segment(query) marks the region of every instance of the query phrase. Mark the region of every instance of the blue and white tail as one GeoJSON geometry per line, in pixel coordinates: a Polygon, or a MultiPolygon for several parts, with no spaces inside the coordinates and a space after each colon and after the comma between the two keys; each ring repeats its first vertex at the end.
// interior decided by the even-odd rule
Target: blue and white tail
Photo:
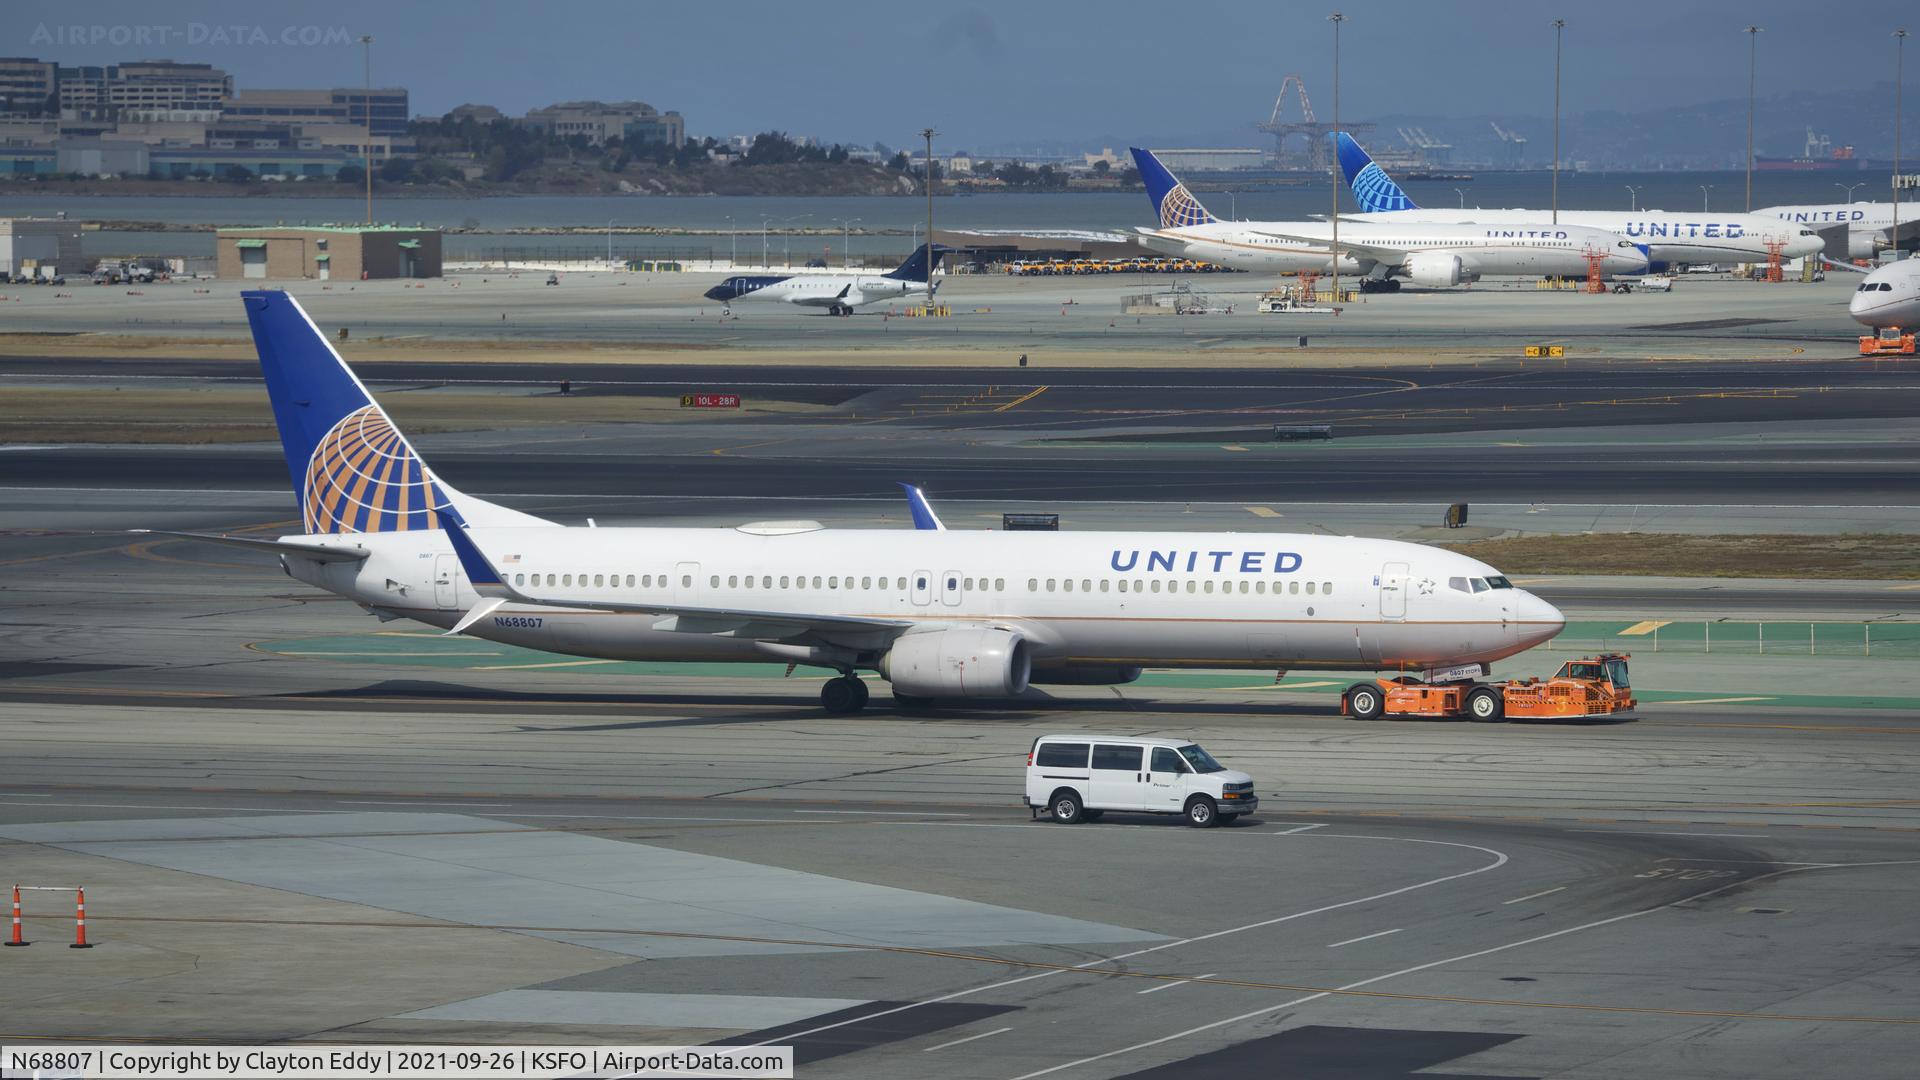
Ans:
{"type": "Polygon", "coordinates": [[[443,519],[488,526],[547,525],[552,523],[465,495],[440,482],[291,295],[276,291],[247,291],[242,294],[306,534],[323,534],[413,531],[440,528],[443,519]]]}
{"type": "Polygon", "coordinates": [[[1347,132],[1336,132],[1333,136],[1335,140],[1337,157],[1350,189],[1363,212],[1384,212],[1420,209],[1417,205],[1364,150],[1347,132]]]}
{"type": "Polygon", "coordinates": [[[930,268],[929,257],[932,261],[932,266],[937,266],[940,257],[950,250],[946,245],[938,244],[929,245],[921,244],[898,268],[882,276],[891,279],[924,283],[928,280],[930,268]]]}
{"type": "Polygon", "coordinates": [[[1163,230],[1214,223],[1217,221],[1180,181],[1172,175],[1150,150],[1129,148],[1163,230]]]}

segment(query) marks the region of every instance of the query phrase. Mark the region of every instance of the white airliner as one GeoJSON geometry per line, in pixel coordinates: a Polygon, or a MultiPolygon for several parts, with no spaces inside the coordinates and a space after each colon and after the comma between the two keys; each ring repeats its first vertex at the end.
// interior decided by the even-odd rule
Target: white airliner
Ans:
{"type": "Polygon", "coordinates": [[[1856,288],[1849,305],[1849,313],[1856,321],[1873,328],[1920,328],[1920,256],[1885,265],[1868,274],[1856,288]]]}
{"type": "MultiPolygon", "coordinates": [[[[1730,264],[1764,262],[1769,258],[1769,244],[1777,244],[1783,258],[1796,258],[1821,252],[1824,243],[1812,229],[1762,214],[1686,213],[1651,210],[1626,212],[1560,210],[1558,224],[1590,227],[1603,230],[1644,248],[1656,272],[1676,263],[1730,264]]],[[[1351,219],[1372,222],[1472,222],[1492,225],[1542,222],[1552,215],[1539,209],[1420,208],[1346,132],[1336,132],[1337,155],[1351,191],[1362,210],[1351,219]]]]}
{"type": "Polygon", "coordinates": [[[935,265],[948,248],[934,244],[931,256],[927,245],[922,244],[894,271],[879,275],[812,273],[781,275],[735,275],[704,292],[705,297],[730,305],[741,302],[773,302],[825,309],[828,314],[846,316],[862,305],[928,292],[930,257],[935,265]]]}
{"type": "MultiPolygon", "coordinates": [[[[1573,225],[1395,222],[1388,224],[1344,224],[1340,230],[1341,272],[1359,278],[1363,291],[1397,291],[1402,277],[1427,287],[1452,287],[1491,275],[1552,276],[1586,275],[1589,254],[1601,256],[1603,274],[1644,274],[1649,263],[1642,249],[1605,231],[1573,225]]],[[[1142,244],[1154,250],[1248,270],[1331,270],[1332,226],[1322,221],[1219,221],[1148,151],[1134,147],[1133,154],[1160,221],[1159,228],[1138,228],[1142,244]]]]}
{"type": "MultiPolygon", "coordinates": [[[[1768,207],[1753,211],[1758,215],[1773,217],[1817,230],[1844,223],[1848,226],[1848,248],[1843,257],[1851,259],[1872,259],[1892,245],[1894,204],[1890,202],[1854,202],[1848,203],[1786,205],[1768,207]]],[[[1920,236],[1920,206],[1902,201],[1900,212],[1902,245],[1909,251],[1920,236]]],[[[1829,252],[1829,256],[1839,259],[1841,253],[1829,252]]]]}
{"type": "Polygon", "coordinates": [[[590,658],[799,664],[839,671],[821,691],[825,708],[847,713],[865,706],[868,689],[854,672],[872,669],[891,682],[895,700],[1013,697],[1032,684],[1108,685],[1133,681],[1144,665],[1257,669],[1438,670],[1485,674],[1486,665],[1550,639],[1563,628],[1562,613],[1479,561],[1434,547],[1365,538],[1272,533],[1046,532],[831,530],[807,521],[764,522],[731,528],[587,528],[562,526],[460,493],[430,470],[291,296],[274,290],[242,293],[304,523],[304,532],[275,539],[173,533],[277,554],[290,577],[355,601],[370,613],[535,649],[590,658]]]}

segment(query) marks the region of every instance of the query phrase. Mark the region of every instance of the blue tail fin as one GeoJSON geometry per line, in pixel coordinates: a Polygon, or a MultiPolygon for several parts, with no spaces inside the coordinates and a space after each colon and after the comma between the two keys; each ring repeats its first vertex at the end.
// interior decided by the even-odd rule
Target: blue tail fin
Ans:
{"type": "Polygon", "coordinates": [[[1364,212],[1380,212],[1419,209],[1417,205],[1370,157],[1347,132],[1335,132],[1334,136],[1338,160],[1351,191],[1364,212]]]}
{"type": "Polygon", "coordinates": [[[1156,212],[1161,228],[1168,229],[1215,223],[1216,219],[1204,207],[1165,167],[1151,151],[1139,148],[1129,148],[1156,212]]]}
{"type": "Polygon", "coordinates": [[[929,246],[934,267],[938,265],[938,259],[950,249],[946,245],[936,244],[930,245],[922,244],[896,269],[884,275],[886,278],[914,282],[927,282],[929,274],[929,246]]]}
{"type": "Polygon", "coordinates": [[[242,295],[306,534],[397,532],[440,528],[442,517],[460,523],[477,514],[487,524],[549,524],[542,520],[463,495],[438,480],[291,295],[276,291],[245,291],[242,295]]]}

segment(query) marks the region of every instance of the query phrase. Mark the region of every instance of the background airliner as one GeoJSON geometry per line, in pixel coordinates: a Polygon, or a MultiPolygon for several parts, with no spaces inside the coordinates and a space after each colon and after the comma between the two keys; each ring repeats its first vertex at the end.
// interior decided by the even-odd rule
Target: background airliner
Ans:
{"type": "MultiPolygon", "coordinates": [[[[1845,253],[1827,252],[1832,258],[1871,259],[1891,246],[1894,206],[1892,202],[1855,202],[1848,203],[1784,205],[1761,208],[1754,213],[1818,230],[1844,223],[1848,226],[1848,248],[1845,253]]],[[[1900,212],[1902,250],[1911,252],[1920,246],[1920,208],[1909,202],[1902,202],[1900,212]]]]}
{"type": "Polygon", "coordinates": [[[600,659],[798,663],[838,671],[821,690],[826,709],[849,713],[865,706],[868,688],[854,673],[872,669],[891,682],[895,700],[1011,697],[1035,683],[1099,685],[1132,682],[1143,665],[1371,670],[1484,666],[1552,638],[1563,626],[1561,613],[1479,561],[1444,550],[1388,540],[1300,534],[831,530],[807,521],[762,522],[731,528],[586,528],[562,526],[461,493],[431,471],[292,297],[274,290],[242,293],[305,530],[277,539],[175,533],[276,554],[291,577],[355,601],[370,613],[542,650],[600,659]]]}
{"type": "MultiPolygon", "coordinates": [[[[1820,253],[1824,244],[1812,229],[1761,214],[1685,213],[1657,211],[1579,211],[1562,209],[1557,223],[1602,229],[1635,244],[1644,245],[1656,271],[1679,262],[1728,264],[1762,262],[1768,258],[1768,242],[1777,242],[1785,259],[1820,253]]],[[[1425,208],[1418,206],[1346,132],[1334,134],[1339,163],[1361,211],[1350,219],[1373,222],[1474,222],[1488,224],[1531,223],[1549,220],[1551,212],[1537,209],[1425,208]]]]}
{"type": "MultiPolygon", "coordinates": [[[[1344,224],[1340,232],[1341,271],[1361,279],[1363,291],[1398,289],[1400,277],[1428,287],[1451,287],[1489,275],[1585,275],[1588,253],[1604,255],[1603,271],[1608,274],[1643,274],[1649,265],[1643,252],[1630,242],[1601,230],[1572,225],[1516,224],[1482,225],[1396,221],[1385,224],[1344,224]]],[[[1131,149],[1160,222],[1159,228],[1138,228],[1143,245],[1155,250],[1249,270],[1331,270],[1331,224],[1317,221],[1218,221],[1147,149],[1131,149]]]]}
{"type": "Polygon", "coordinates": [[[858,306],[900,298],[912,293],[928,293],[929,257],[937,267],[938,260],[948,249],[943,245],[921,245],[896,269],[883,275],[816,273],[785,275],[741,275],[730,277],[703,293],[707,297],[730,305],[743,301],[767,301],[822,308],[832,315],[851,315],[858,306]]]}

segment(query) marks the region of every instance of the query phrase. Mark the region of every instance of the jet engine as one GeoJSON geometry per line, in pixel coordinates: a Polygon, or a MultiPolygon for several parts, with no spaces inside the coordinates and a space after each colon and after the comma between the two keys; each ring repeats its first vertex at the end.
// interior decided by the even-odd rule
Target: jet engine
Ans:
{"type": "Polygon", "coordinates": [[[1073,663],[1064,665],[1037,668],[1032,671],[1029,681],[1037,685],[1069,685],[1090,686],[1115,685],[1135,682],[1141,675],[1143,670],[1140,666],[1091,663],[1073,663]]]}
{"type": "Polygon", "coordinates": [[[907,635],[898,639],[878,663],[878,672],[892,683],[897,692],[917,697],[1010,697],[1022,693],[1028,686],[1031,664],[1029,643],[1018,633],[991,628],[965,627],[907,635]]]}
{"type": "Polygon", "coordinates": [[[1405,268],[1410,279],[1416,284],[1429,287],[1450,287],[1478,279],[1478,274],[1465,268],[1459,256],[1440,252],[1419,252],[1412,255],[1405,263],[1405,268]]]}

